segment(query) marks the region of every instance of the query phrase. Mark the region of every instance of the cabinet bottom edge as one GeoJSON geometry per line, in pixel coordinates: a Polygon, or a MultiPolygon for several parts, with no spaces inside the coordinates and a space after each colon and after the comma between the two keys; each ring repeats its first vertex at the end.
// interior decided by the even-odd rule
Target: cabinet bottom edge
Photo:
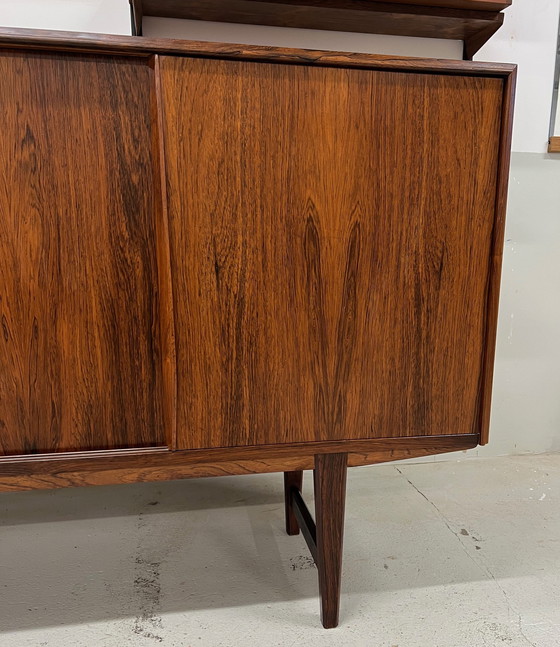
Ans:
{"type": "Polygon", "coordinates": [[[427,456],[473,448],[479,444],[479,434],[422,436],[351,441],[338,441],[223,449],[172,451],[159,447],[151,449],[125,450],[26,457],[6,457],[0,459],[0,491],[11,491],[161,481],[190,478],[293,471],[314,469],[314,455],[322,453],[348,453],[348,466],[359,466],[427,456]]]}

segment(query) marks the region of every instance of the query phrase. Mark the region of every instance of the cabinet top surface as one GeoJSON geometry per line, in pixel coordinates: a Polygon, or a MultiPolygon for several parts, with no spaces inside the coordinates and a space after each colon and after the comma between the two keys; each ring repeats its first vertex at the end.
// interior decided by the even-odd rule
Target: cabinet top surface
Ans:
{"type": "Polygon", "coordinates": [[[516,70],[516,66],[511,64],[453,60],[427,59],[372,54],[314,50],[169,39],[152,39],[141,37],[74,32],[10,28],[0,27],[0,48],[33,49],[56,51],[73,51],[85,53],[100,53],[139,56],[149,56],[153,54],[160,54],[297,64],[339,67],[353,67],[420,72],[434,72],[469,75],[487,75],[507,77],[516,70]]]}

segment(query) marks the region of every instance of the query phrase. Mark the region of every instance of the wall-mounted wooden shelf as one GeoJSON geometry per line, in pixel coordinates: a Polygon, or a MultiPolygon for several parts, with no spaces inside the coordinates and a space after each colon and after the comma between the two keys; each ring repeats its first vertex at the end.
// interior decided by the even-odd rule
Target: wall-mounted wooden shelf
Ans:
{"type": "Polygon", "coordinates": [[[132,9],[132,26],[134,35],[142,35],[143,16],[150,16],[304,28],[460,40],[465,41],[464,57],[469,59],[499,29],[503,22],[502,10],[511,4],[511,0],[393,0],[380,2],[375,0],[141,0],[130,0],[132,9]]]}

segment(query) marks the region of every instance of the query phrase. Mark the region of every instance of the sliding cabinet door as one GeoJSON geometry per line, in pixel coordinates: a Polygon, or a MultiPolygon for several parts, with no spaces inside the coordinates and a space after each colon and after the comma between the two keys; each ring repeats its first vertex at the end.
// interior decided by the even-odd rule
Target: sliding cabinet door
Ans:
{"type": "Polygon", "coordinates": [[[178,366],[178,448],[214,447],[406,436],[477,433],[490,248],[493,229],[503,80],[492,78],[164,57],[161,65],[178,366]]]}
{"type": "Polygon", "coordinates": [[[152,163],[152,72],[147,59],[8,51],[0,53],[0,102],[2,118],[0,144],[0,454],[26,454],[74,450],[123,448],[165,444],[162,420],[161,374],[158,357],[157,277],[154,222],[155,212],[154,169],[152,163]]]}

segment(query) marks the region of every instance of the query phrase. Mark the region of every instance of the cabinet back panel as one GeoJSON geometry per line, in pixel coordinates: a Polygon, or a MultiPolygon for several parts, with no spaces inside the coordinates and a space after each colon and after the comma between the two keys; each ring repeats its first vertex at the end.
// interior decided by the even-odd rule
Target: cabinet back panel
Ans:
{"type": "Polygon", "coordinates": [[[2,116],[0,139],[0,454],[9,454],[164,445],[161,405],[161,378],[158,364],[157,277],[154,237],[154,174],[152,152],[153,73],[145,59],[6,51],[0,54],[0,100],[2,116]]]}
{"type": "Polygon", "coordinates": [[[365,438],[478,433],[479,386],[485,340],[485,314],[495,202],[503,81],[497,78],[348,69],[163,57],[161,61],[172,269],[177,337],[178,377],[177,447],[194,448],[365,438]]]}

